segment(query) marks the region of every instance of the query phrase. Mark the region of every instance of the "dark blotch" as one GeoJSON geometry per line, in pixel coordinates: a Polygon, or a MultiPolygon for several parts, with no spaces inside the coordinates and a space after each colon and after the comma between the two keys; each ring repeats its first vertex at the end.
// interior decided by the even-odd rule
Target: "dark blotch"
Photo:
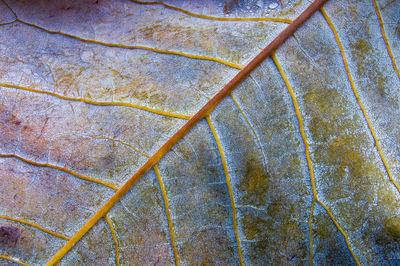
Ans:
{"type": "Polygon", "coordinates": [[[0,227],[0,244],[15,245],[16,245],[19,240],[21,236],[21,233],[19,228],[13,226],[7,225],[3,225],[1,226],[0,227]]]}

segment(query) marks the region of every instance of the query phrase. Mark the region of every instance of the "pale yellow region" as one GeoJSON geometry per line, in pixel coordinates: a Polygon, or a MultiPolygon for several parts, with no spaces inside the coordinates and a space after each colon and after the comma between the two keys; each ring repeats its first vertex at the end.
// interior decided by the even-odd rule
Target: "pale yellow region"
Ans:
{"type": "Polygon", "coordinates": [[[41,167],[47,167],[59,170],[65,172],[74,176],[80,179],[81,179],[99,184],[106,186],[116,191],[118,188],[114,185],[101,180],[96,179],[82,175],[66,168],[46,163],[40,163],[29,160],[13,154],[0,154],[1,159],[2,158],[15,158],[26,163],[36,166],[41,167]]]}
{"type": "Polygon", "coordinates": [[[110,229],[112,235],[113,241],[115,252],[115,257],[116,265],[119,266],[120,266],[119,255],[119,247],[117,238],[115,230],[111,220],[110,219],[106,214],[105,219],[110,229]]]}
{"type": "Polygon", "coordinates": [[[311,221],[314,208],[315,202],[318,202],[327,212],[335,225],[344,237],[348,248],[352,255],[357,265],[360,265],[358,259],[355,255],[349,242],[347,233],[343,230],[335,219],[333,215],[330,211],[317,197],[317,193],[315,181],[313,168],[311,160],[310,152],[309,147],[310,146],[305,132],[303,119],[301,115],[299,106],[297,98],[291,85],[286,74],[280,64],[275,54],[273,53],[272,58],[286,84],[294,106],[296,114],[299,124],[300,133],[302,137],[305,147],[305,153],[310,175],[312,185],[313,195],[313,201],[311,207],[310,215],[308,223],[309,229],[310,254],[309,261],[311,266],[312,264],[313,247],[312,226],[312,221],[311,221]]]}
{"type": "Polygon", "coordinates": [[[292,20],[284,18],[259,17],[238,18],[218,17],[203,15],[191,12],[187,10],[170,5],[160,1],[144,2],[146,1],[130,0],[133,2],[138,4],[149,5],[161,5],[167,8],[177,11],[181,12],[190,16],[206,19],[212,20],[223,21],[266,21],[277,22],[288,23],[288,24],[292,23],[292,20]]]}
{"type": "Polygon", "coordinates": [[[12,258],[11,257],[0,254],[0,259],[3,259],[11,262],[16,263],[20,265],[26,266],[30,266],[32,264],[29,264],[22,262],[18,259],[12,258]]]}
{"type": "Polygon", "coordinates": [[[147,107],[128,103],[120,102],[102,102],[90,100],[82,98],[75,98],[62,95],[52,92],[47,91],[43,91],[36,89],[21,86],[5,83],[0,83],[0,86],[22,90],[37,93],[48,95],[56,97],[60,99],[73,101],[82,102],[88,104],[102,106],[118,106],[129,107],[142,110],[161,115],[176,118],[188,120],[190,116],[172,113],[154,109],[147,107]]]}
{"type": "Polygon", "coordinates": [[[28,225],[38,229],[53,236],[66,240],[70,240],[68,239],[70,238],[64,235],[50,230],[43,227],[39,225],[25,220],[9,217],[4,215],[0,215],[0,218],[7,220],[16,222],[28,225]]]}
{"type": "Polygon", "coordinates": [[[227,185],[229,194],[230,196],[232,212],[233,220],[233,228],[235,235],[237,244],[239,260],[241,265],[243,266],[244,264],[242,256],[241,244],[238,231],[237,218],[237,214],[235,205],[235,201],[234,197],[233,190],[230,179],[227,164],[226,159],[221,143],[220,139],[211,120],[210,116],[206,116],[206,119],[208,123],[216,141],[221,158],[224,170],[227,185]]]}
{"type": "Polygon", "coordinates": [[[175,259],[175,264],[179,266],[180,264],[179,260],[179,256],[176,245],[174,235],[174,230],[173,225],[172,218],[169,206],[168,199],[164,183],[162,179],[161,173],[157,165],[155,165],[154,168],[157,178],[159,182],[162,193],[163,199],[164,199],[165,209],[167,215],[169,230],[170,231],[171,245],[172,245],[175,259]]]}
{"type": "Polygon", "coordinates": [[[377,0],[373,0],[374,7],[378,17],[382,34],[383,39],[384,39],[387,50],[390,57],[395,71],[400,79],[400,73],[398,68],[394,57],[390,46],[388,41],[384,27],[384,23],[381,15],[379,7],[376,1],[377,0]]]}
{"type": "Polygon", "coordinates": [[[394,179],[389,168],[382,150],[379,144],[378,139],[372,125],[366,110],[360,98],[356,87],[351,74],[345,52],[336,29],[329,17],[323,8],[320,9],[323,15],[330,27],[333,32],[341,53],[343,62],[347,73],[348,78],[350,82],[353,92],[362,111],[374,141],[386,171],[391,181],[400,193],[400,187],[394,179]]]}

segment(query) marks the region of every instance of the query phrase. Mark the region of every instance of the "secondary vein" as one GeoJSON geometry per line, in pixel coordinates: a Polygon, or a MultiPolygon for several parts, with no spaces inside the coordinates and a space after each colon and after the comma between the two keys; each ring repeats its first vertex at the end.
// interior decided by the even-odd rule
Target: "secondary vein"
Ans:
{"type": "Polygon", "coordinates": [[[148,160],[104,205],[100,208],[74,236],[50,259],[47,265],[53,265],[57,263],[102,217],[106,215],[111,208],[123,197],[138,180],[143,176],[181,139],[201,120],[211,113],[214,108],[240,84],[256,68],[267,58],[286,40],[308,19],[328,0],[316,0],[304,11],[263,50],[229,82],[209,101],[194,115],[153,155],[148,160]]]}

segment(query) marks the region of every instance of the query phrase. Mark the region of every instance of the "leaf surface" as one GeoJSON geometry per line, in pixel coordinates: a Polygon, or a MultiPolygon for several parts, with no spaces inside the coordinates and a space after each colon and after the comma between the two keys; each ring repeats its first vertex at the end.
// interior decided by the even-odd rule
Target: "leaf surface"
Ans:
{"type": "MultiPolygon", "coordinates": [[[[272,57],[267,59],[205,118],[201,120],[100,219],[61,259],[60,264],[194,265],[203,264],[389,264],[400,260],[399,167],[399,115],[400,65],[399,1],[330,1],[281,46],[272,57]]],[[[187,1],[145,2],[138,1],[46,2],[0,1],[0,87],[0,199],[0,261],[6,263],[45,264],[81,229],[169,138],[311,3],[304,1],[288,2],[250,1],[187,1]]]]}

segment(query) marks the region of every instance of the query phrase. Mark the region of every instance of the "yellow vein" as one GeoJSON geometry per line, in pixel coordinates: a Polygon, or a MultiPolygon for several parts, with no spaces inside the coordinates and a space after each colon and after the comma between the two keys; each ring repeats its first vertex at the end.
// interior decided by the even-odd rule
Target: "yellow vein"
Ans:
{"type": "Polygon", "coordinates": [[[237,218],[237,214],[235,204],[235,200],[233,190],[230,179],[229,172],[227,167],[227,163],[226,159],[221,143],[220,139],[212,122],[210,117],[206,115],[206,119],[213,134],[220,154],[225,175],[227,185],[229,194],[230,196],[232,212],[233,220],[233,227],[236,239],[238,251],[239,260],[241,265],[244,265],[241,248],[241,244],[238,231],[237,218]]]}
{"type": "Polygon", "coordinates": [[[122,185],[119,189],[76,233],[47,263],[47,265],[53,265],[63,258],[68,251],[114,206],[131,188],[141,178],[180,140],[201,120],[205,117],[227,96],[257,67],[268,57],[304,23],[308,19],[328,0],[316,0],[290,24],[266,47],[255,57],[211,99],[195,114],[171,137],[149,158],[135,174],[122,185]]]}
{"type": "Polygon", "coordinates": [[[251,125],[250,121],[244,112],[235,98],[232,93],[230,95],[237,107],[241,114],[244,118],[251,129],[256,139],[260,149],[263,159],[266,170],[267,172],[267,163],[266,156],[264,152],[263,148],[261,144],[261,142],[256,132],[254,127],[251,125]]]}
{"type": "Polygon", "coordinates": [[[40,30],[50,34],[55,34],[70,38],[87,43],[91,43],[103,46],[110,47],[120,48],[133,50],[134,49],[151,51],[157,53],[164,54],[168,54],[180,56],[192,59],[204,60],[217,62],[228,66],[234,68],[238,69],[242,69],[244,66],[234,63],[218,58],[208,56],[204,56],[175,51],[154,48],[146,46],[138,45],[127,45],[114,43],[110,43],[99,41],[84,38],[59,31],[49,30],[43,27],[21,20],[17,18],[16,21],[28,26],[33,27],[40,30]]]}
{"type": "Polygon", "coordinates": [[[307,138],[304,127],[304,123],[301,115],[299,105],[297,99],[297,98],[289,81],[275,54],[274,55],[273,53],[272,58],[280,73],[288,89],[290,96],[291,96],[296,115],[298,120],[300,132],[301,135],[305,146],[305,152],[307,163],[309,170],[312,185],[313,197],[315,198],[317,197],[317,193],[316,188],[313,168],[310,155],[308,139],[307,138]]]}
{"type": "MultiPolygon", "coordinates": [[[[332,214],[325,205],[322,204],[317,197],[317,193],[314,173],[311,159],[309,147],[309,143],[305,132],[303,118],[302,118],[297,98],[287,76],[279,62],[275,54],[273,54],[272,58],[280,73],[287,87],[293,103],[295,110],[296,115],[298,120],[300,132],[304,143],[305,149],[305,153],[311,181],[312,185],[313,197],[313,201],[320,203],[326,210],[330,216],[332,220],[338,229],[343,235],[345,237],[347,246],[353,257],[358,266],[360,265],[356,256],[355,255],[349,242],[347,234],[346,234],[335,220],[332,214]]],[[[313,212],[313,203],[312,206],[312,211],[310,212],[309,223],[308,222],[310,234],[309,236],[310,238],[310,245],[313,244],[312,227],[311,221],[313,212]]],[[[312,266],[312,246],[310,246],[310,256],[309,261],[312,266]]]]}
{"type": "Polygon", "coordinates": [[[166,8],[181,12],[190,16],[205,19],[221,21],[266,21],[277,22],[288,23],[292,23],[292,20],[283,18],[260,17],[236,18],[220,17],[219,17],[197,14],[175,6],[170,5],[160,1],[153,1],[149,2],[134,0],[130,0],[133,2],[138,4],[147,5],[161,5],[165,7],[166,8]]]}
{"type": "Polygon", "coordinates": [[[165,209],[167,216],[169,229],[170,233],[171,243],[173,250],[175,260],[175,264],[179,266],[180,265],[179,260],[179,256],[176,245],[174,235],[174,231],[171,213],[170,211],[168,199],[167,194],[164,183],[162,179],[161,173],[157,165],[155,165],[154,168],[161,189],[165,207],[165,209]]]}
{"type": "Polygon", "coordinates": [[[356,87],[351,74],[347,59],[346,60],[345,52],[336,29],[329,17],[323,8],[321,8],[321,12],[329,25],[331,29],[334,34],[335,38],[340,50],[342,58],[347,74],[350,83],[354,94],[357,101],[362,111],[376,146],[389,178],[399,192],[400,192],[400,188],[394,179],[389,168],[382,150],[379,144],[378,139],[372,125],[366,110],[360,98],[356,87]]]}
{"type": "Polygon", "coordinates": [[[0,259],[3,259],[17,264],[25,266],[29,266],[32,264],[29,264],[22,262],[18,259],[15,259],[11,257],[0,254],[0,259]]]}
{"type": "Polygon", "coordinates": [[[242,69],[244,66],[237,64],[218,58],[213,57],[190,54],[182,52],[166,50],[149,47],[145,46],[133,45],[127,45],[112,43],[103,42],[94,40],[87,39],[59,31],[55,31],[47,29],[38,25],[24,21],[18,18],[18,17],[11,7],[3,0],[2,0],[7,6],[15,16],[15,20],[7,24],[15,22],[19,22],[25,25],[32,27],[50,34],[55,34],[70,38],[87,43],[91,43],[103,46],[109,47],[113,47],[127,49],[133,49],[146,50],[158,53],[165,54],[170,54],[174,55],[181,56],[193,59],[213,61],[238,69],[242,69]]]}
{"type": "Polygon", "coordinates": [[[0,86],[4,87],[11,88],[37,93],[48,95],[56,97],[60,99],[72,101],[81,102],[88,104],[100,106],[116,106],[129,107],[142,110],[161,115],[176,118],[188,120],[190,116],[179,114],[162,111],[150,108],[143,106],[127,103],[119,102],[102,102],[89,100],[81,98],[75,98],[62,95],[52,92],[47,91],[43,91],[31,88],[5,83],[0,83],[0,86]]]}
{"type": "Polygon", "coordinates": [[[348,236],[341,227],[335,219],[332,213],[328,208],[328,207],[323,204],[322,202],[317,199],[316,202],[320,204],[326,211],[330,217],[332,221],[340,232],[341,232],[345,239],[346,244],[349,248],[349,250],[357,265],[361,265],[352,249],[351,250],[349,241],[348,236]]]}
{"type": "Polygon", "coordinates": [[[39,225],[25,220],[9,217],[4,215],[0,215],[0,218],[24,224],[31,226],[40,230],[51,235],[65,240],[69,240],[69,237],[66,236],[62,234],[54,232],[39,225]]]}
{"type": "Polygon", "coordinates": [[[116,191],[119,189],[115,186],[104,181],[88,177],[75,172],[64,167],[62,167],[54,165],[47,163],[40,163],[36,162],[26,159],[14,154],[0,154],[0,158],[14,158],[29,164],[32,165],[39,167],[47,167],[59,170],[65,172],[74,176],[80,179],[92,182],[106,186],[116,191]]]}
{"type": "Polygon", "coordinates": [[[108,137],[98,136],[91,135],[87,135],[87,136],[98,139],[103,139],[112,141],[117,142],[121,144],[130,148],[136,152],[144,156],[149,158],[150,156],[150,155],[145,153],[131,145],[122,141],[121,140],[108,137]]]}
{"type": "Polygon", "coordinates": [[[373,0],[374,7],[379,20],[381,30],[383,38],[384,39],[387,50],[390,57],[395,71],[400,79],[400,73],[398,68],[394,57],[388,40],[386,34],[384,27],[384,24],[379,7],[376,1],[377,0],[373,0]]]}
{"type": "Polygon", "coordinates": [[[313,265],[312,259],[313,253],[313,242],[312,225],[311,221],[313,212],[314,202],[317,198],[317,193],[315,181],[313,168],[309,149],[309,145],[307,137],[304,128],[304,123],[300,111],[296,96],[286,75],[284,71],[276,57],[273,53],[272,58],[280,73],[285,83],[292,100],[295,111],[299,125],[299,129],[305,148],[305,153],[308,167],[312,186],[313,199],[312,208],[310,215],[308,224],[309,228],[309,241],[310,245],[309,250],[310,250],[309,259],[310,265],[313,265]]]}
{"type": "Polygon", "coordinates": [[[116,265],[119,266],[120,266],[119,257],[119,253],[118,242],[115,230],[113,226],[112,222],[108,216],[106,214],[105,219],[110,229],[113,241],[115,252],[115,257],[116,265]]]}

